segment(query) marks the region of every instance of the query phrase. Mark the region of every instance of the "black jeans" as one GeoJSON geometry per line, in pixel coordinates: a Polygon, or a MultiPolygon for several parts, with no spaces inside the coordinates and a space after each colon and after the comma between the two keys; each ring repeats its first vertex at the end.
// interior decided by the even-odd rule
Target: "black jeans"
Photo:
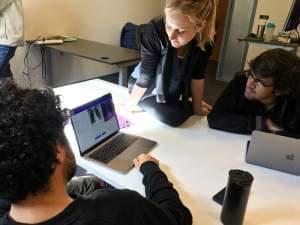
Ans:
{"type": "Polygon", "coordinates": [[[167,103],[157,103],[156,100],[156,96],[151,96],[145,98],[137,104],[142,108],[142,109],[150,114],[154,115],[157,119],[166,124],[173,127],[176,127],[180,125],[188,119],[193,113],[192,103],[188,101],[189,102],[185,102],[178,100],[174,100],[168,99],[167,103]]]}

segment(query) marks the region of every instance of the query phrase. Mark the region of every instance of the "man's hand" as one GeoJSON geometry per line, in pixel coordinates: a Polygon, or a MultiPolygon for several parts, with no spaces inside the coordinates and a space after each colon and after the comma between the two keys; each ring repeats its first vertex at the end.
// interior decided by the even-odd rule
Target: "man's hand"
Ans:
{"type": "Polygon", "coordinates": [[[156,158],[155,158],[148,154],[147,155],[143,153],[133,160],[135,168],[138,168],[136,169],[140,170],[141,165],[146,162],[149,161],[151,161],[157,164],[158,166],[159,162],[156,158]]]}
{"type": "Polygon", "coordinates": [[[283,128],[280,127],[269,118],[267,118],[266,123],[267,129],[272,132],[277,133],[275,132],[283,131],[283,128]]]}

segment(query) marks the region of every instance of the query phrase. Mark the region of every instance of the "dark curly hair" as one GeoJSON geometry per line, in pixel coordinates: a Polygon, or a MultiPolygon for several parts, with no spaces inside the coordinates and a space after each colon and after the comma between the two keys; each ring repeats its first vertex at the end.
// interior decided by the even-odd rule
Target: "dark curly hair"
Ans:
{"type": "Polygon", "coordinates": [[[272,49],[266,51],[262,53],[252,60],[250,61],[249,65],[254,74],[263,77],[272,77],[274,84],[274,91],[286,95],[294,97],[300,97],[300,60],[297,56],[292,53],[282,49],[272,49]]]}
{"type": "Polygon", "coordinates": [[[59,105],[59,100],[51,89],[44,90],[30,89],[21,89],[15,83],[10,81],[1,85],[0,90],[0,185],[0,195],[14,203],[24,199],[30,194],[34,195],[42,191],[46,191],[49,185],[49,179],[58,163],[56,156],[56,151],[55,147],[58,143],[64,146],[69,146],[63,131],[65,117],[59,105]]]}

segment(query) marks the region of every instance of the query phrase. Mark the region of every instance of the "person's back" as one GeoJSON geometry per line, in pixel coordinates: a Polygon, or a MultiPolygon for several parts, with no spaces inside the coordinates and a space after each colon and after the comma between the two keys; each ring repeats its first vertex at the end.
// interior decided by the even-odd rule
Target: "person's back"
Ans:
{"type": "MultiPolygon", "coordinates": [[[[112,225],[116,224],[129,225],[140,225],[147,224],[151,225],[170,224],[191,224],[191,217],[189,211],[183,207],[183,205],[178,202],[177,206],[169,203],[163,203],[165,206],[165,211],[161,205],[162,204],[157,204],[157,200],[162,202],[168,198],[172,201],[169,196],[161,196],[154,202],[147,200],[136,192],[129,190],[105,189],[100,189],[86,196],[79,196],[75,198],[73,202],[69,205],[60,213],[54,217],[39,223],[39,225],[62,224],[66,225],[70,224],[74,225],[95,224],[112,225]],[[173,208],[174,212],[173,216],[168,209],[168,207],[173,208]]],[[[23,224],[21,223],[17,223],[7,212],[0,220],[0,225],[9,224],[23,224]]],[[[174,195],[172,198],[177,198],[177,195],[174,191],[174,195]]],[[[166,190],[166,187],[162,187],[161,191],[166,190]]]]}
{"type": "Polygon", "coordinates": [[[0,219],[0,225],[29,224],[71,224],[75,225],[90,224],[98,224],[111,225],[115,224],[142,225],[162,225],[187,225],[192,224],[192,217],[189,211],[182,203],[178,194],[163,172],[159,168],[157,160],[148,155],[141,155],[134,160],[135,167],[141,171],[144,176],[143,181],[145,187],[146,199],[136,192],[128,190],[102,189],[85,196],[69,196],[66,189],[67,182],[75,173],[76,165],[75,160],[63,131],[63,125],[68,115],[59,107],[59,100],[51,90],[37,90],[21,89],[12,83],[7,83],[0,86],[0,141],[0,175],[1,179],[0,188],[0,196],[11,203],[10,209],[0,219]]]}

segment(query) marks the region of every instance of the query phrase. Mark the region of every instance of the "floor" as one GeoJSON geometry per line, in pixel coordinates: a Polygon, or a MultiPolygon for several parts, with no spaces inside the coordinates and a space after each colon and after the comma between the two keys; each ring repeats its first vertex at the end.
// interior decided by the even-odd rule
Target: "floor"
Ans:
{"type": "MultiPolygon", "coordinates": [[[[214,104],[216,100],[223,91],[225,88],[227,83],[220,81],[216,80],[217,62],[215,61],[210,61],[207,67],[206,75],[205,80],[204,99],[206,102],[212,105],[214,104]]],[[[113,74],[111,75],[103,76],[99,79],[102,79],[110,82],[117,83],[118,81],[118,74],[113,74]]]]}

